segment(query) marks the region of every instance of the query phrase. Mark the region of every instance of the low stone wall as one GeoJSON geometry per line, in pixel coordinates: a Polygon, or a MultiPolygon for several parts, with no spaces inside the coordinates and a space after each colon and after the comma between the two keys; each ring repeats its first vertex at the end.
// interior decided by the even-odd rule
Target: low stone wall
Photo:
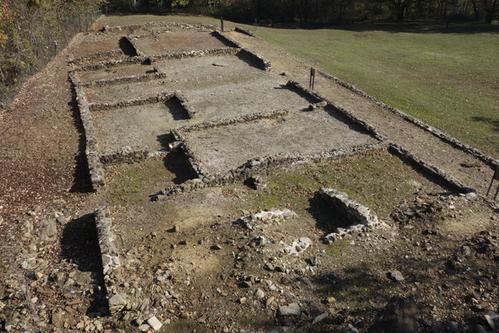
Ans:
{"type": "Polygon", "coordinates": [[[236,48],[240,49],[243,48],[241,44],[235,40],[231,38],[225,34],[217,30],[215,30],[211,32],[211,35],[219,40],[223,43],[230,47],[236,48]]]}
{"type": "Polygon", "coordinates": [[[195,110],[187,98],[183,94],[180,90],[176,90],[172,98],[176,99],[177,101],[185,111],[187,113],[187,117],[191,119],[195,117],[196,112],[195,110]]]}
{"type": "Polygon", "coordinates": [[[267,60],[261,56],[245,48],[241,48],[237,55],[244,60],[246,60],[252,63],[255,63],[257,67],[265,71],[270,71],[271,69],[271,62],[267,60]]]}
{"type": "Polygon", "coordinates": [[[491,157],[486,155],[479,150],[472,147],[461,142],[455,138],[423,122],[379,100],[373,96],[369,95],[362,90],[353,85],[342,80],[332,75],[319,71],[318,71],[321,76],[334,81],[338,84],[359,95],[370,100],[386,110],[387,110],[398,115],[404,119],[429,132],[439,138],[457,148],[467,153],[468,153],[481,160],[492,168],[499,164],[499,161],[491,157]]]}
{"type": "Polygon", "coordinates": [[[271,62],[266,59],[262,56],[244,47],[239,43],[225,34],[219,31],[215,31],[211,34],[228,45],[230,45],[239,50],[237,54],[239,57],[255,65],[256,67],[266,71],[269,71],[271,68],[271,62]]]}
{"type": "Polygon", "coordinates": [[[338,104],[328,100],[317,93],[311,91],[299,83],[295,81],[288,81],[287,86],[292,89],[298,92],[302,95],[308,96],[309,99],[320,101],[325,101],[331,107],[345,118],[352,124],[358,126],[364,130],[364,131],[380,141],[385,141],[388,139],[380,133],[372,126],[354,116],[351,112],[347,111],[345,108],[338,104]]]}
{"type": "Polygon", "coordinates": [[[359,232],[368,230],[380,224],[380,223],[376,215],[369,209],[356,201],[349,198],[347,194],[334,189],[324,188],[319,192],[319,196],[328,202],[331,206],[331,210],[333,210],[338,217],[337,220],[344,220],[348,222],[349,226],[344,228],[339,228],[333,233],[327,235],[323,238],[327,243],[331,243],[338,239],[355,232],[359,232]]]}
{"type": "Polygon", "coordinates": [[[267,113],[254,113],[246,115],[239,117],[230,118],[217,121],[210,121],[178,128],[177,132],[181,133],[185,133],[197,131],[207,129],[232,125],[236,124],[252,122],[264,119],[276,119],[284,117],[289,114],[289,110],[277,110],[267,113]]]}
{"type": "Polygon", "coordinates": [[[474,189],[466,186],[452,176],[448,174],[436,167],[418,158],[412,154],[408,151],[390,142],[389,147],[389,152],[399,157],[403,160],[419,169],[430,176],[431,178],[436,180],[446,187],[452,190],[462,193],[478,192],[474,189]]]}
{"type": "Polygon", "coordinates": [[[102,61],[109,58],[113,58],[124,57],[124,55],[121,49],[114,49],[116,50],[105,51],[101,51],[85,56],[75,57],[67,61],[71,65],[82,65],[86,63],[100,61],[102,61]]]}
{"type": "Polygon", "coordinates": [[[205,122],[193,125],[186,126],[170,131],[175,142],[170,145],[176,149],[181,150],[185,155],[192,169],[198,178],[206,180],[219,177],[210,175],[206,170],[207,169],[204,165],[203,162],[196,158],[194,153],[189,146],[185,134],[191,132],[211,128],[227,126],[255,121],[263,119],[274,119],[283,117],[289,113],[285,110],[280,110],[267,113],[256,113],[243,116],[226,119],[218,121],[205,122]]]}
{"type": "Polygon", "coordinates": [[[97,231],[101,257],[106,294],[109,306],[109,310],[112,315],[124,309],[126,305],[126,298],[122,292],[118,288],[122,279],[119,269],[121,265],[117,249],[115,245],[115,240],[116,238],[112,229],[112,220],[108,210],[104,208],[100,208],[95,213],[95,222],[97,231]]]}
{"type": "Polygon", "coordinates": [[[138,24],[134,25],[116,26],[110,27],[106,26],[99,30],[104,33],[126,33],[130,34],[137,30],[142,29],[146,30],[149,29],[155,29],[157,33],[162,30],[165,32],[169,32],[190,30],[200,32],[208,32],[212,31],[217,28],[213,25],[199,24],[192,24],[172,22],[148,22],[150,23],[138,24]],[[157,29],[160,28],[161,30],[157,29]]]}
{"type": "Polygon", "coordinates": [[[126,36],[122,38],[130,45],[133,50],[135,54],[134,56],[142,57],[146,57],[146,56],[139,48],[135,42],[136,38],[130,36],[126,36]]]}
{"type": "Polygon", "coordinates": [[[248,30],[238,26],[236,26],[235,29],[235,31],[246,35],[251,37],[255,37],[255,35],[248,30]]]}
{"type": "MultiPolygon", "coordinates": [[[[417,167],[421,171],[426,174],[432,179],[439,181],[446,187],[454,191],[463,193],[476,192],[476,190],[466,186],[450,175],[436,167],[418,158],[406,150],[398,146],[393,143],[389,143],[389,151],[394,154],[400,157],[405,161],[417,167]]],[[[299,83],[290,80],[287,85],[292,88],[302,92],[304,94],[308,94],[312,98],[321,98],[344,116],[351,122],[360,126],[380,141],[389,142],[387,138],[377,131],[377,129],[359,119],[351,113],[341,106],[330,101],[316,93],[308,90],[299,83]]]]}
{"type": "Polygon", "coordinates": [[[134,99],[122,101],[111,103],[94,103],[90,104],[90,109],[92,112],[99,111],[103,111],[112,109],[116,109],[134,106],[144,105],[165,102],[176,95],[172,92],[167,93],[162,93],[155,96],[144,98],[134,99]]]}
{"type": "Polygon", "coordinates": [[[174,92],[168,92],[162,93],[157,95],[144,98],[135,99],[122,101],[111,103],[96,103],[90,104],[90,111],[94,112],[99,111],[104,111],[114,109],[151,104],[160,103],[165,103],[172,99],[176,100],[184,110],[189,118],[193,118],[196,112],[188,100],[182,93],[181,91],[176,91],[174,92]]]}
{"type": "Polygon", "coordinates": [[[101,70],[109,68],[134,64],[150,64],[156,61],[171,59],[179,59],[209,56],[216,56],[237,55],[240,51],[239,49],[231,47],[223,47],[219,48],[187,51],[174,51],[163,54],[146,57],[141,55],[134,57],[130,57],[118,59],[114,59],[85,65],[78,67],[77,70],[82,72],[87,71],[92,71],[101,70]]]}
{"type": "Polygon", "coordinates": [[[92,188],[95,191],[104,184],[104,171],[99,157],[97,144],[91,119],[90,106],[86,99],[86,97],[81,86],[81,82],[76,72],[71,72],[69,76],[73,86],[78,106],[80,116],[83,126],[85,142],[85,154],[89,171],[92,188]]]}
{"type": "Polygon", "coordinates": [[[83,83],[83,87],[100,87],[113,85],[117,85],[127,83],[132,83],[147,82],[149,81],[163,79],[167,77],[166,73],[161,73],[157,71],[156,72],[130,76],[121,77],[110,79],[106,79],[91,81],[83,83]]]}
{"type": "Polygon", "coordinates": [[[151,60],[145,57],[141,57],[137,56],[138,57],[128,57],[126,58],[109,60],[95,63],[86,64],[75,69],[80,72],[93,71],[101,70],[110,68],[115,67],[128,65],[135,64],[143,64],[151,60]]]}
{"type": "Polygon", "coordinates": [[[147,159],[154,158],[158,157],[161,158],[167,155],[170,151],[152,151],[147,148],[139,149],[133,149],[130,147],[126,146],[114,152],[109,152],[105,153],[100,156],[100,160],[103,165],[107,165],[124,164],[122,163],[131,164],[141,162],[147,159]]]}
{"type": "MultiPolygon", "coordinates": [[[[356,146],[349,149],[327,151],[317,154],[283,154],[275,156],[267,156],[250,160],[239,167],[232,170],[223,175],[211,175],[199,174],[197,178],[185,182],[165,189],[152,196],[152,201],[163,200],[172,195],[208,187],[225,185],[244,180],[255,175],[265,175],[269,174],[275,170],[296,165],[308,164],[337,159],[359,154],[376,149],[385,149],[385,145],[381,143],[356,146]]],[[[183,140],[183,136],[177,132],[174,136],[178,140],[183,140]]]]}
{"type": "Polygon", "coordinates": [[[286,87],[295,92],[306,99],[310,102],[315,103],[319,103],[326,100],[323,97],[316,93],[308,89],[298,82],[296,81],[291,80],[286,83],[286,87]]]}
{"type": "Polygon", "coordinates": [[[231,47],[221,47],[223,48],[206,49],[202,50],[180,51],[174,51],[164,54],[151,56],[150,58],[152,61],[156,61],[170,59],[179,59],[199,57],[208,56],[216,56],[233,55],[237,54],[239,50],[235,48],[231,47]]]}

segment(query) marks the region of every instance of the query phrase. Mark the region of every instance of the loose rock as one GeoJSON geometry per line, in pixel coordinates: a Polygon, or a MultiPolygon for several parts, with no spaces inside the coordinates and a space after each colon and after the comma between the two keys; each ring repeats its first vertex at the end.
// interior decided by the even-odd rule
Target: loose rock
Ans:
{"type": "Polygon", "coordinates": [[[300,316],[301,314],[301,309],[298,303],[291,303],[291,304],[284,306],[280,306],[278,310],[278,316],[284,317],[289,316],[300,316]]]}

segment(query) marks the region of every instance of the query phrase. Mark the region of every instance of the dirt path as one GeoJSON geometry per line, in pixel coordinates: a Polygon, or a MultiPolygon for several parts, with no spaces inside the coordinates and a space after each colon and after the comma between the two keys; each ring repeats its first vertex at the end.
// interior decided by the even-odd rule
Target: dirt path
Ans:
{"type": "MultiPolygon", "coordinates": [[[[342,106],[359,118],[365,121],[376,128],[392,142],[411,152],[417,157],[439,168],[459,180],[464,184],[473,188],[481,193],[485,193],[493,172],[490,167],[477,158],[454,147],[396,114],[384,109],[372,101],[357,94],[322,76],[318,76],[316,80],[316,89],[324,97],[342,106]]],[[[310,66],[290,55],[283,50],[267,43],[259,38],[254,38],[232,31],[229,35],[246,47],[255,50],[270,61],[274,72],[279,74],[283,72],[291,78],[303,84],[308,84],[308,75],[310,66]]]]}

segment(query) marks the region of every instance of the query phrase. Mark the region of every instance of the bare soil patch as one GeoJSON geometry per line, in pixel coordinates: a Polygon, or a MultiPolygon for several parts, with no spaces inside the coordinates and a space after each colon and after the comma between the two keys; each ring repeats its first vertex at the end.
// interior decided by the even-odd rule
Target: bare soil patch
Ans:
{"type": "Polygon", "coordinates": [[[209,33],[199,32],[173,32],[171,33],[166,33],[138,38],[135,41],[139,51],[148,56],[152,56],[159,55],[174,51],[185,51],[200,50],[220,48],[227,46],[221,41],[213,36],[209,33]]]}

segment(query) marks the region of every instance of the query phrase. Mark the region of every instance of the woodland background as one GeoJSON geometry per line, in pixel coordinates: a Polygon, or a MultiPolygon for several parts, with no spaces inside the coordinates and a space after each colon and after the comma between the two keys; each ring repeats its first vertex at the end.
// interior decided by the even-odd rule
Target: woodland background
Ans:
{"type": "Polygon", "coordinates": [[[311,28],[362,22],[392,22],[400,26],[412,21],[439,23],[447,25],[451,22],[487,24],[497,23],[499,0],[0,0],[0,108],[13,96],[20,83],[46,63],[78,32],[87,30],[95,19],[102,13],[156,12],[161,13],[181,12],[217,16],[242,22],[261,25],[311,28]]]}

